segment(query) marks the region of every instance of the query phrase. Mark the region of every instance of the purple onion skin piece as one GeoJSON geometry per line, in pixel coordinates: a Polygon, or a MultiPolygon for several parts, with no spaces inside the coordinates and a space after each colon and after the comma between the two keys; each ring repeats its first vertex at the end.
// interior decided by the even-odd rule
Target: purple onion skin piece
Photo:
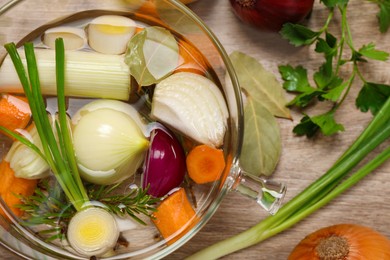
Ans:
{"type": "Polygon", "coordinates": [[[143,188],[146,188],[149,184],[148,194],[149,194],[155,197],[161,197],[167,194],[168,192],[177,187],[183,182],[186,171],[185,154],[183,149],[176,137],[170,130],[159,124],[158,126],[152,130],[150,137],[150,146],[147,153],[144,166],[144,171],[142,181],[143,188]]]}

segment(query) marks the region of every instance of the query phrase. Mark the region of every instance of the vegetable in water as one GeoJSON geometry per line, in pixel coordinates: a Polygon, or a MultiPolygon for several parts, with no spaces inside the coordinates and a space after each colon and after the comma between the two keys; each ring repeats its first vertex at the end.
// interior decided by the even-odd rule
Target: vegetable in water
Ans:
{"type": "Polygon", "coordinates": [[[18,129],[23,129],[27,126],[31,119],[31,111],[28,104],[24,98],[7,94],[0,94],[0,126],[7,128],[9,130],[14,131],[18,129]]]}
{"type": "Polygon", "coordinates": [[[95,102],[85,108],[81,108],[75,117],[73,129],[73,134],[74,148],[81,175],[84,179],[92,183],[108,185],[121,181],[132,176],[142,163],[149,144],[140,127],[132,116],[135,110],[131,106],[120,101],[106,100],[99,100],[97,106],[95,102]]]}
{"type": "MultiPolygon", "coordinates": [[[[15,176],[19,178],[32,179],[38,179],[48,177],[50,173],[48,164],[46,160],[28,146],[23,143],[19,141],[15,141],[12,145],[6,156],[4,160],[10,163],[10,166],[15,173],[15,176]]],[[[29,131],[24,131],[24,136],[34,144],[41,151],[43,151],[42,143],[41,143],[39,135],[35,125],[33,125],[29,131]]]]}
{"type": "Polygon", "coordinates": [[[228,111],[222,94],[217,85],[209,79],[198,74],[187,72],[181,72],[173,74],[156,85],[152,101],[151,116],[168,125],[200,143],[206,144],[212,147],[218,147],[222,145],[227,126],[228,111]]]}
{"type": "Polygon", "coordinates": [[[221,176],[226,164],[225,163],[224,155],[222,150],[211,147],[207,145],[198,145],[191,150],[187,156],[186,161],[187,168],[189,176],[195,183],[202,184],[218,180],[221,176]]]}
{"type": "Polygon", "coordinates": [[[72,218],[69,224],[67,232],[67,237],[70,244],[76,251],[85,256],[99,256],[114,248],[117,242],[119,235],[119,230],[115,219],[112,214],[106,211],[105,209],[96,207],[88,207],[76,213],[72,218]]]}
{"type": "Polygon", "coordinates": [[[310,14],[313,7],[314,0],[230,0],[230,4],[232,5],[234,12],[242,21],[256,26],[262,29],[275,30],[279,30],[285,22],[289,22],[296,23],[301,21],[310,14]]]}
{"type": "MultiPolygon", "coordinates": [[[[125,100],[129,99],[131,86],[130,81],[130,74],[128,66],[124,62],[124,58],[120,55],[109,55],[83,51],[68,51],[66,54],[65,68],[66,74],[65,82],[66,86],[66,96],[97,98],[103,98],[125,100]]],[[[55,64],[55,51],[50,49],[36,49],[35,52],[39,74],[42,95],[56,95],[55,64]]],[[[0,92],[17,93],[23,93],[23,89],[9,55],[7,55],[0,69],[0,92]]],[[[20,54],[23,65],[26,67],[26,56],[22,53],[20,54]]]]}
{"type": "Polygon", "coordinates": [[[144,165],[143,179],[142,184],[143,188],[148,188],[148,193],[156,197],[161,197],[167,194],[168,192],[177,187],[183,182],[186,171],[185,158],[184,150],[175,136],[171,131],[160,124],[157,124],[152,131],[150,137],[150,144],[144,165]]]}
{"type": "Polygon", "coordinates": [[[131,19],[123,16],[113,15],[104,15],[96,18],[91,21],[88,26],[88,34],[89,44],[91,48],[98,52],[106,54],[123,54],[126,50],[127,44],[135,32],[136,27],[136,23],[131,19]]]}
{"type": "Polygon", "coordinates": [[[309,260],[332,259],[346,259],[350,260],[371,259],[390,259],[390,240],[386,237],[378,232],[368,227],[355,224],[338,224],[320,229],[310,234],[301,241],[292,251],[287,260],[309,260]]]}
{"type": "Polygon", "coordinates": [[[45,31],[42,40],[45,45],[53,50],[55,47],[55,40],[58,38],[62,38],[64,41],[64,45],[66,50],[77,50],[83,48],[87,43],[87,37],[85,32],[82,28],[78,28],[69,26],[61,26],[57,27],[51,28],[45,31]]]}
{"type": "MultiPolygon", "coordinates": [[[[29,196],[33,194],[37,184],[37,180],[32,180],[21,178],[16,177],[10,165],[7,161],[3,160],[0,163],[0,176],[1,180],[0,191],[0,196],[3,200],[16,216],[22,216],[24,211],[17,207],[16,206],[23,203],[20,196],[29,196]]],[[[6,215],[0,207],[0,214],[6,217],[6,215]]]]}
{"type": "Polygon", "coordinates": [[[157,207],[157,211],[153,215],[152,220],[164,238],[167,239],[179,232],[183,232],[184,230],[190,222],[192,220],[197,216],[191,204],[188,199],[184,188],[179,188],[162,201],[160,205],[157,207]]]}
{"type": "Polygon", "coordinates": [[[129,66],[131,74],[136,80],[140,86],[148,86],[158,82],[172,73],[178,65],[179,57],[179,48],[177,40],[170,31],[164,28],[156,26],[150,26],[152,27],[147,27],[132,37],[128,44],[125,56],[125,63],[129,66]]]}

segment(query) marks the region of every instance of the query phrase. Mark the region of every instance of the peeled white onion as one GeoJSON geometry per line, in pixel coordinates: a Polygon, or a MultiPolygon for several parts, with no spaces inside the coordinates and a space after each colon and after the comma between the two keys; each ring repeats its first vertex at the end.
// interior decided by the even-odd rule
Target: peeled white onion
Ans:
{"type": "Polygon", "coordinates": [[[129,105],[120,101],[108,100],[99,100],[97,104],[93,102],[77,112],[75,116],[73,131],[74,149],[82,178],[92,183],[107,185],[121,181],[133,175],[142,164],[149,142],[142,132],[134,117],[130,116],[133,108],[129,105]],[[127,107],[127,112],[122,111],[127,107]],[[117,108],[114,107],[117,103],[117,108]]]}
{"type": "Polygon", "coordinates": [[[52,49],[55,49],[55,40],[58,38],[63,38],[64,42],[64,46],[66,50],[76,50],[81,48],[85,46],[87,42],[85,31],[83,29],[74,27],[66,26],[61,26],[52,28],[46,30],[43,36],[43,43],[52,49]]]}
{"type": "Polygon", "coordinates": [[[131,19],[123,16],[113,15],[104,15],[96,18],[92,20],[88,27],[88,34],[89,44],[91,48],[98,52],[106,54],[121,54],[125,52],[128,42],[135,32],[136,27],[136,23],[131,19]]]}
{"type": "Polygon", "coordinates": [[[158,83],[154,91],[151,114],[155,118],[172,127],[191,138],[201,143],[214,147],[218,147],[222,145],[227,126],[228,110],[222,94],[218,87],[209,79],[201,75],[188,72],[180,72],[170,76],[158,83]]]}

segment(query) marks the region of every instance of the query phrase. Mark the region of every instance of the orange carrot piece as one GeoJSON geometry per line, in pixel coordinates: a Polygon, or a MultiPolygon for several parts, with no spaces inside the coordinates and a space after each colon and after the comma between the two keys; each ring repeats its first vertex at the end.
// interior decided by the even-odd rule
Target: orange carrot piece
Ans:
{"type": "MultiPolygon", "coordinates": [[[[14,206],[22,203],[20,199],[17,195],[28,196],[32,195],[37,185],[37,180],[32,180],[20,178],[15,177],[14,172],[7,161],[3,160],[0,163],[0,178],[1,182],[0,189],[0,195],[4,201],[10,208],[16,216],[20,216],[24,213],[18,208],[14,206]]],[[[6,216],[4,212],[0,208],[0,215],[6,216]]]]}
{"type": "Polygon", "coordinates": [[[27,126],[30,121],[31,117],[31,112],[28,103],[25,98],[15,96],[7,94],[2,94],[0,97],[0,125],[8,129],[13,131],[17,129],[23,129],[27,126]]]}
{"type": "Polygon", "coordinates": [[[207,66],[203,56],[202,55],[196,48],[187,42],[183,41],[184,40],[179,40],[179,53],[180,57],[179,60],[179,64],[175,71],[176,72],[189,72],[198,73],[196,74],[204,75],[207,70],[208,66],[207,66]]]}
{"type": "Polygon", "coordinates": [[[186,225],[195,217],[195,212],[190,203],[188,199],[184,188],[179,188],[179,189],[162,201],[160,205],[157,207],[157,211],[153,215],[152,220],[158,229],[162,236],[166,239],[177,232],[181,231],[181,229],[185,229],[186,225]]]}
{"type": "Polygon", "coordinates": [[[219,179],[226,165],[223,152],[221,149],[217,149],[203,144],[204,145],[199,145],[192,149],[187,156],[186,160],[187,170],[190,178],[195,182],[199,184],[202,184],[215,181],[219,179]]]}

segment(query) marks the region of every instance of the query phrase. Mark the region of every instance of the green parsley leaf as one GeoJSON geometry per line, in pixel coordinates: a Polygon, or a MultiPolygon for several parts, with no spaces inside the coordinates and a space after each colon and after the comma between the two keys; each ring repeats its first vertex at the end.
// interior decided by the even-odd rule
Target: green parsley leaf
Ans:
{"type": "Polygon", "coordinates": [[[283,84],[283,88],[287,90],[287,91],[296,92],[300,92],[302,93],[305,92],[313,90],[309,83],[306,69],[300,65],[296,67],[295,68],[290,65],[282,65],[278,67],[280,73],[282,77],[285,82],[283,84]]]}
{"type": "Polygon", "coordinates": [[[367,112],[369,109],[374,116],[377,113],[386,101],[390,96],[390,86],[388,85],[378,84],[370,82],[366,82],[359,93],[355,105],[363,112],[367,112]]]}
{"type": "Polygon", "coordinates": [[[337,6],[341,6],[340,7],[344,6],[348,4],[349,0],[321,0],[322,3],[329,8],[333,8],[337,6]]]}
{"type": "Polygon", "coordinates": [[[334,118],[334,111],[329,111],[329,112],[319,115],[312,117],[310,117],[307,115],[304,116],[299,124],[294,127],[293,132],[299,135],[305,135],[312,138],[319,129],[324,135],[329,136],[334,134],[340,131],[344,131],[344,127],[336,122],[334,118]]]}
{"type": "Polygon", "coordinates": [[[282,28],[280,32],[283,38],[287,39],[290,43],[296,46],[308,45],[314,42],[316,38],[320,35],[320,32],[317,32],[310,29],[302,25],[298,24],[289,23],[285,23],[282,28]]]}
{"type": "Polygon", "coordinates": [[[325,92],[312,88],[311,89],[307,91],[296,96],[293,100],[288,103],[287,102],[287,106],[291,106],[295,105],[295,106],[303,108],[307,106],[317,97],[321,96],[325,92]]]}
{"type": "Polygon", "coordinates": [[[363,56],[368,58],[381,61],[385,61],[388,59],[389,55],[389,53],[375,49],[375,45],[374,43],[370,43],[367,45],[362,45],[364,46],[360,48],[358,52],[363,56]]]}
{"type": "Polygon", "coordinates": [[[386,0],[382,1],[378,1],[378,4],[380,9],[377,15],[378,19],[380,32],[384,33],[385,31],[386,33],[390,26],[390,1],[386,0]]]}
{"type": "Polygon", "coordinates": [[[331,34],[327,32],[325,38],[326,39],[320,38],[318,38],[317,41],[315,51],[318,53],[324,53],[326,57],[327,56],[333,56],[337,55],[337,39],[331,34]]]}
{"type": "Polygon", "coordinates": [[[309,138],[314,136],[317,132],[319,130],[319,126],[318,126],[312,122],[310,117],[307,115],[306,115],[301,119],[300,123],[295,126],[293,130],[294,133],[300,136],[306,135],[309,138]]]}
{"type": "Polygon", "coordinates": [[[326,93],[320,96],[323,98],[327,100],[332,100],[330,101],[336,102],[338,101],[341,95],[345,89],[348,85],[348,82],[345,82],[343,83],[341,78],[337,78],[340,79],[342,84],[340,84],[337,86],[331,89],[326,93]]]}

